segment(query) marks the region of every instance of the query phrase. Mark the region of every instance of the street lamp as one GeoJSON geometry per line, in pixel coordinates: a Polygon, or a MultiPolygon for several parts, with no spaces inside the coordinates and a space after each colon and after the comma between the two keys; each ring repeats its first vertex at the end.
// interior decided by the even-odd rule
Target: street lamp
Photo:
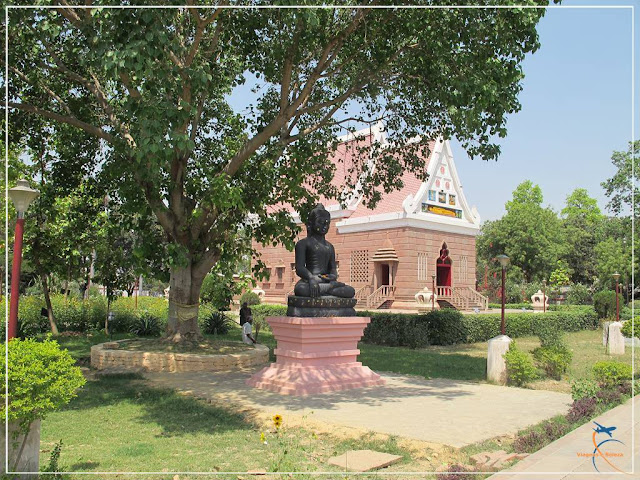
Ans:
{"type": "Polygon", "coordinates": [[[432,274],[432,312],[435,308],[435,281],[436,275],[434,274],[432,274]]]}
{"type": "Polygon", "coordinates": [[[543,313],[546,313],[546,280],[543,280],[542,284],[543,286],[543,313]]]}
{"type": "Polygon", "coordinates": [[[612,274],[613,277],[616,283],[615,295],[616,297],[616,322],[619,322],[619,300],[618,289],[619,291],[618,283],[620,276],[620,274],[616,272],[616,273],[612,274]]]}
{"type": "Polygon", "coordinates": [[[24,227],[24,215],[32,201],[40,194],[37,190],[31,189],[27,180],[22,179],[17,181],[17,186],[13,188],[9,189],[9,196],[14,203],[17,214],[17,218],[15,232],[11,286],[10,311],[8,330],[8,340],[17,336],[18,316],[18,303],[22,254],[22,247],[24,227]]]}
{"type": "Polygon", "coordinates": [[[501,335],[506,335],[505,314],[505,271],[508,264],[510,260],[508,256],[501,254],[496,257],[500,264],[502,268],[502,290],[501,321],[501,335]]]}

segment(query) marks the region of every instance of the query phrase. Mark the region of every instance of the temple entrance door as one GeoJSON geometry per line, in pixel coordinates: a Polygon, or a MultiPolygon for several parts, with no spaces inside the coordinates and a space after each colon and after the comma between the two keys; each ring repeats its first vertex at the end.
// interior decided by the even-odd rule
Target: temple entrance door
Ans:
{"type": "Polygon", "coordinates": [[[386,285],[390,285],[390,268],[389,264],[381,264],[380,267],[380,273],[381,271],[380,280],[380,286],[386,285]]]}
{"type": "Polygon", "coordinates": [[[451,264],[438,264],[437,267],[437,271],[436,286],[444,286],[451,287],[451,264]]]}
{"type": "Polygon", "coordinates": [[[374,269],[374,288],[377,289],[383,286],[393,285],[393,267],[390,263],[386,263],[376,262],[374,269]]]}
{"type": "MultiPolygon", "coordinates": [[[[436,273],[437,287],[452,287],[452,271],[451,267],[452,263],[446,242],[443,242],[442,247],[439,252],[439,256],[436,262],[436,273]]],[[[451,288],[437,289],[437,295],[444,295],[448,296],[452,294],[451,288]]]]}

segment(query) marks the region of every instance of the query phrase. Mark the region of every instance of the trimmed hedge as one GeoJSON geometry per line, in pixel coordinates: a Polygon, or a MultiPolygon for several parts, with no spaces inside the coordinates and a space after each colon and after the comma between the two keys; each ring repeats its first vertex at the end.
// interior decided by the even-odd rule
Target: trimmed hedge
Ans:
{"type": "MultiPolygon", "coordinates": [[[[371,322],[365,330],[362,340],[367,343],[390,346],[405,346],[416,348],[432,345],[446,345],[486,341],[500,334],[500,314],[463,314],[454,310],[438,310],[425,314],[410,314],[371,312],[358,312],[358,315],[371,317],[371,322]]],[[[540,313],[510,313],[506,315],[506,334],[513,338],[531,335],[544,335],[551,332],[568,331],[576,331],[596,328],[598,323],[597,315],[593,308],[577,308],[554,312],[540,313]]]]}
{"type": "MultiPolygon", "coordinates": [[[[505,309],[515,309],[522,310],[523,308],[527,310],[533,310],[533,306],[531,303],[527,303],[523,302],[524,303],[505,303],[505,309]]],[[[501,309],[502,306],[501,303],[489,303],[488,306],[492,309],[501,309]]]]}

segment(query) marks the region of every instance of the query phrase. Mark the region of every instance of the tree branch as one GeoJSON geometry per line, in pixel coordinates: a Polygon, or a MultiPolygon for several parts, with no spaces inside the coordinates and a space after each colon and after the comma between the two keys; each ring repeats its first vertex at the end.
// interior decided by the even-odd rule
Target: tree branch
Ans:
{"type": "Polygon", "coordinates": [[[66,116],[42,109],[29,104],[9,102],[8,105],[11,108],[15,108],[20,110],[38,115],[63,123],[75,126],[97,137],[105,140],[114,145],[115,138],[101,128],[84,122],[73,116],[66,116]]]}
{"type": "MultiPolygon", "coordinates": [[[[45,84],[38,79],[38,83],[41,88],[63,108],[68,115],[73,116],[73,115],[67,103],[63,100],[45,84]]],[[[30,84],[30,81],[26,75],[18,69],[12,66],[9,66],[9,69],[15,73],[26,82],[30,84]]]]}
{"type": "Polygon", "coordinates": [[[132,98],[140,99],[142,96],[137,88],[131,84],[131,80],[128,74],[121,71],[119,75],[122,82],[126,88],[132,98]]]}
{"type": "Polygon", "coordinates": [[[329,65],[328,59],[331,55],[335,59],[335,54],[341,47],[346,40],[358,27],[370,10],[371,9],[364,10],[357,10],[356,15],[347,28],[346,28],[332,39],[323,50],[316,66],[311,73],[299,95],[293,102],[288,105],[284,112],[280,112],[262,131],[246,142],[243,146],[228,163],[223,172],[231,176],[236,173],[244,161],[248,158],[262,145],[272,136],[276,134],[282,127],[293,115],[296,110],[307,102],[316,83],[322,73],[329,65]]]}

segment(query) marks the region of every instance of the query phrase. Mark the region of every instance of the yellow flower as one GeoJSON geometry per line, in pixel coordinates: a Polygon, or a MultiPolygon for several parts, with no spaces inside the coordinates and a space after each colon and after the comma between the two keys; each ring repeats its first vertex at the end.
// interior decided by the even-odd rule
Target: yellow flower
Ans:
{"type": "Polygon", "coordinates": [[[260,439],[260,440],[263,444],[267,444],[266,438],[264,432],[261,432],[260,439]]]}
{"type": "Polygon", "coordinates": [[[273,421],[276,428],[277,429],[279,429],[282,424],[283,420],[281,415],[277,414],[273,416],[273,421]]]}

